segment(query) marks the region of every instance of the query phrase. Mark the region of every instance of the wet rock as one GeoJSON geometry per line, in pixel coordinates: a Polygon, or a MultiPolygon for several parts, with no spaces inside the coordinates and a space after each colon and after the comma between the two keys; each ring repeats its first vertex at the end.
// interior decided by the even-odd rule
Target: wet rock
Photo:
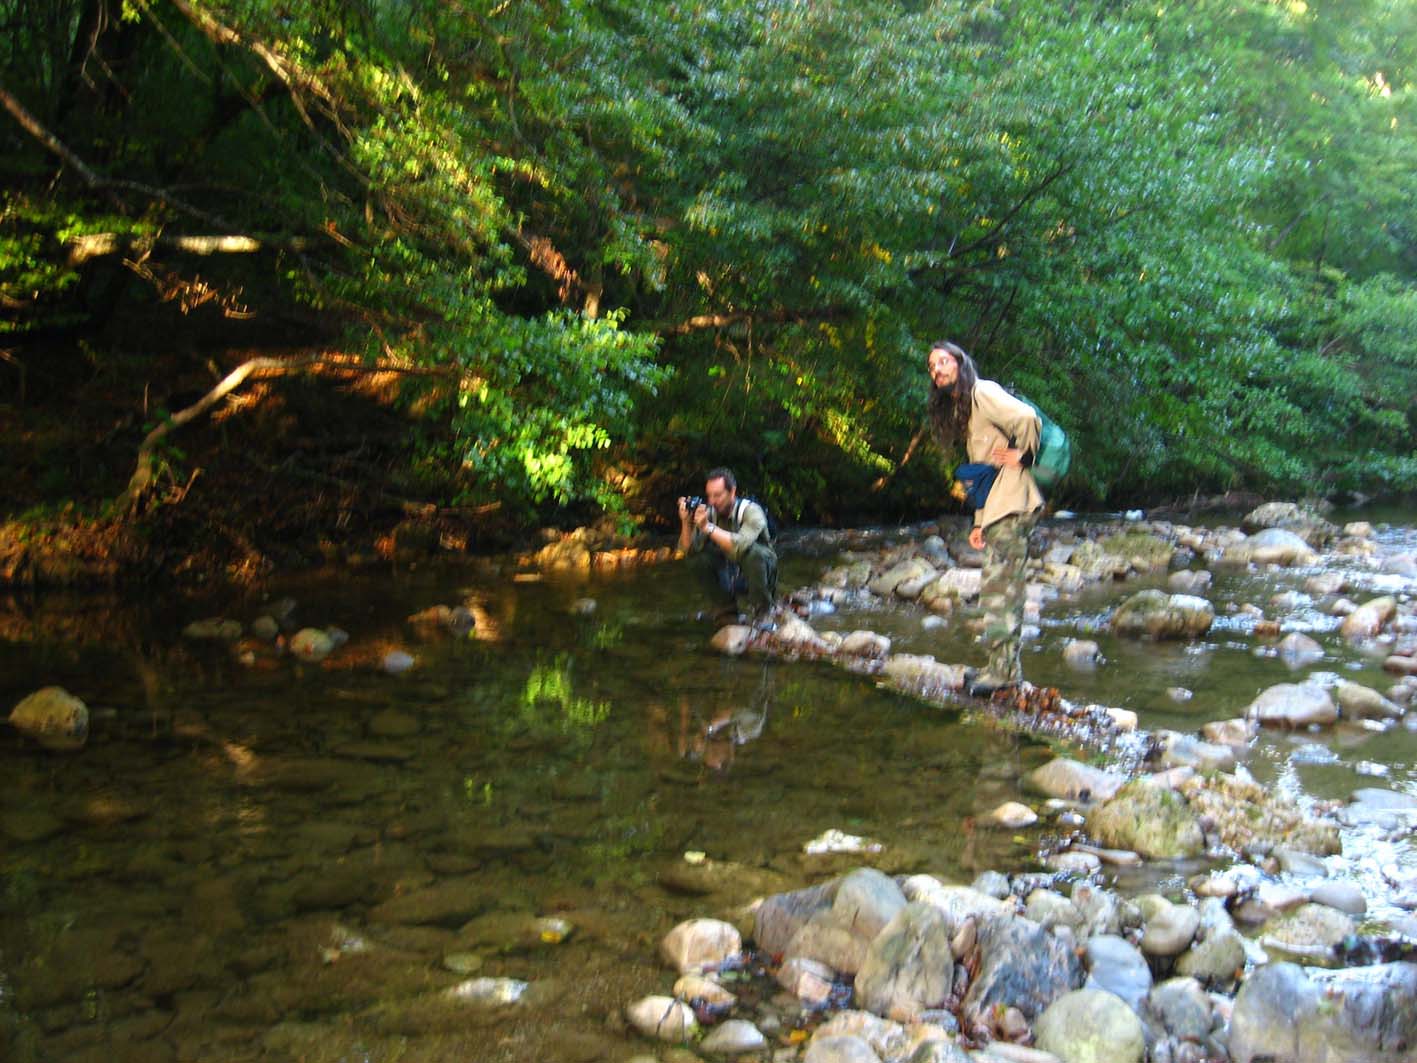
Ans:
{"type": "Polygon", "coordinates": [[[949,569],[921,592],[922,603],[929,605],[932,600],[938,598],[945,598],[969,601],[978,598],[982,585],[982,571],[978,568],[960,568],[949,569]]]}
{"type": "Polygon", "coordinates": [[[1148,956],[1159,957],[1170,957],[1177,956],[1189,947],[1200,925],[1200,914],[1188,905],[1171,903],[1161,896],[1153,894],[1138,900],[1146,916],[1145,928],[1140,944],[1141,951],[1148,956]]]}
{"type": "Polygon", "coordinates": [[[1170,1035],[1181,1040],[1199,1042],[1210,1033],[1212,1026],[1210,1000],[1197,980],[1189,977],[1180,977],[1170,979],[1156,986],[1146,1000],[1146,1011],[1153,1020],[1170,1035]]]}
{"type": "Polygon", "coordinates": [[[917,902],[906,904],[871,942],[855,979],[856,999],[861,1006],[875,1013],[904,1021],[916,1018],[925,1009],[942,1007],[951,990],[954,961],[950,945],[950,928],[942,912],[930,905],[917,902]]]}
{"type": "Polygon", "coordinates": [[[1005,802],[986,814],[980,821],[986,824],[1011,829],[1016,829],[1032,825],[1037,822],[1038,816],[1030,807],[1017,802],[1005,802]]]}
{"type": "Polygon", "coordinates": [[[776,977],[779,984],[809,1007],[817,1007],[827,1002],[832,992],[832,984],[836,973],[829,965],[799,956],[786,958],[779,967],[776,977]]]}
{"type": "Polygon", "coordinates": [[[1347,582],[1346,576],[1341,572],[1330,571],[1319,573],[1308,578],[1303,585],[1307,593],[1318,596],[1326,596],[1339,594],[1345,589],[1347,582]]]}
{"type": "Polygon", "coordinates": [[[183,629],[184,637],[195,640],[235,641],[241,638],[244,628],[239,621],[218,617],[212,617],[190,623],[183,629]]]}
{"type": "Polygon", "coordinates": [[[1214,620],[1214,608],[1204,599],[1189,595],[1170,595],[1158,590],[1147,590],[1134,595],[1117,608],[1109,625],[1115,635],[1133,637],[1147,636],[1155,639],[1196,638],[1208,631],[1214,620]]]}
{"type": "Polygon", "coordinates": [[[688,1002],[701,1001],[716,1008],[728,1008],[736,1003],[737,997],[720,984],[706,977],[695,975],[683,975],[674,983],[673,994],[676,998],[688,1002]]]}
{"type": "MultiPolygon", "coordinates": [[[[1011,893],[1010,885],[1007,877],[997,871],[987,870],[979,874],[971,885],[972,890],[987,897],[997,899],[1004,899],[1010,897],[1011,893]]],[[[916,899],[912,894],[910,880],[902,887],[910,899],[916,899]]],[[[930,876],[917,876],[924,879],[930,876]]]]}
{"type": "Polygon", "coordinates": [[[1319,884],[1309,891],[1311,901],[1353,916],[1361,916],[1367,912],[1367,903],[1362,890],[1350,882],[1332,881],[1319,884]]]}
{"type": "Polygon", "coordinates": [[[1014,905],[1005,879],[1000,897],[969,887],[944,884],[932,876],[920,874],[908,877],[902,884],[902,890],[908,901],[926,903],[943,912],[952,927],[959,927],[970,918],[980,920],[1012,913],[1014,905]]]}
{"type": "Polygon", "coordinates": [[[1140,1063],[1145,1053],[1145,1038],[1141,1021],[1131,1007],[1115,995],[1099,989],[1080,989],[1064,995],[1051,1004],[1038,1018],[1034,1031],[1038,1047],[1057,1056],[1066,1063],[1140,1063]]]}
{"type": "Polygon", "coordinates": [[[1263,565],[1306,566],[1316,563],[1318,558],[1304,538],[1282,529],[1270,529],[1258,533],[1225,551],[1224,561],[1230,563],[1251,563],[1263,565]]]}
{"type": "Polygon", "coordinates": [[[1374,533],[1372,525],[1366,521],[1356,521],[1345,524],[1342,529],[1342,533],[1346,536],[1361,538],[1371,538],[1374,533]]]}
{"type": "Polygon", "coordinates": [[[1240,935],[1234,929],[1219,929],[1207,934],[1204,939],[1195,943],[1177,958],[1175,968],[1177,974],[1194,978],[1206,984],[1227,987],[1235,982],[1243,971],[1246,963],[1246,951],[1240,935]]]}
{"type": "Polygon", "coordinates": [[[1068,927],[1075,933],[1081,929],[1084,923],[1084,917],[1072,901],[1051,890],[1038,889],[1030,893],[1026,902],[1024,917],[1047,929],[1060,925],[1068,927]]]}
{"type": "Polygon", "coordinates": [[[1361,720],[1396,720],[1403,716],[1403,708],[1385,697],[1378,691],[1358,683],[1341,679],[1334,690],[1340,713],[1344,719],[1361,720]]]}
{"type": "Polygon", "coordinates": [[[1283,952],[1308,964],[1322,960],[1322,954],[1356,931],[1356,926],[1348,916],[1337,910],[1321,904],[1302,904],[1272,920],[1265,925],[1261,943],[1267,950],[1283,952]]]}
{"type": "Polygon", "coordinates": [[[1182,733],[1162,730],[1156,733],[1154,740],[1157,754],[1156,765],[1162,769],[1184,766],[1194,767],[1197,771],[1233,771],[1235,764],[1235,750],[1229,745],[1203,741],[1182,733]]]}
{"type": "Polygon", "coordinates": [[[892,641],[886,637],[867,630],[856,630],[846,636],[838,648],[838,652],[846,655],[863,657],[873,659],[883,659],[888,656],[892,641]]]}
{"type": "Polygon", "coordinates": [[[568,608],[568,612],[573,616],[588,617],[594,615],[598,608],[598,603],[595,598],[585,597],[574,599],[568,608]]]}
{"type": "Polygon", "coordinates": [[[1377,635],[1396,613],[1396,599],[1391,596],[1379,596],[1361,605],[1345,618],[1340,628],[1340,632],[1344,638],[1353,641],[1372,638],[1377,635]]]}
{"type": "Polygon", "coordinates": [[[316,663],[325,659],[336,647],[335,641],[326,631],[314,628],[303,628],[290,639],[289,648],[291,654],[300,660],[311,663],[316,663]]]}
{"type": "Polygon", "coordinates": [[[730,924],[714,919],[692,919],[679,924],[668,933],[660,945],[661,957],[682,974],[716,968],[726,961],[737,957],[742,952],[742,941],[738,930],[730,924]]]}
{"type": "Polygon", "coordinates": [[[1137,730],[1139,718],[1136,712],[1118,707],[1107,707],[1105,711],[1119,732],[1126,733],[1131,733],[1137,730]]]}
{"type": "Polygon", "coordinates": [[[1202,736],[1209,742],[1244,748],[1258,734],[1259,726],[1257,721],[1240,718],[1226,720],[1212,721],[1202,726],[1202,736]]]}
{"type": "Polygon", "coordinates": [[[881,1063],[881,1059],[864,1040],[857,1036],[838,1036],[815,1037],[809,1042],[802,1058],[802,1063],[881,1063]]]}
{"type": "Polygon", "coordinates": [[[1029,920],[1017,917],[996,917],[983,922],[977,933],[981,957],[979,970],[962,1003],[962,1012],[967,1028],[988,1028],[997,1009],[1016,1007],[1030,1020],[1034,1020],[1057,998],[1081,984],[1084,974],[1081,961],[1069,945],[1029,920]]]}
{"type": "Polygon", "coordinates": [[[1075,640],[1068,641],[1063,650],[1063,659],[1071,666],[1085,669],[1095,667],[1100,658],[1100,648],[1094,640],[1075,640]]]}
{"type": "Polygon", "coordinates": [[[868,583],[867,587],[872,593],[883,597],[893,594],[902,583],[932,579],[937,575],[936,570],[925,560],[913,558],[894,565],[868,583]]]}
{"type": "Polygon", "coordinates": [[[812,887],[770,896],[759,905],[754,915],[753,939],[760,949],[770,954],[783,954],[795,934],[816,915],[830,910],[840,879],[812,887]]]}
{"type": "Polygon", "coordinates": [[[729,625],[721,628],[717,631],[710,641],[710,647],[722,654],[732,656],[741,656],[747,649],[753,633],[752,628],[746,625],[729,625]]]}
{"type": "Polygon", "coordinates": [[[905,692],[925,698],[963,689],[965,670],[963,665],[946,664],[936,661],[934,656],[895,654],[886,658],[881,674],[890,685],[905,692]]]}
{"type": "Polygon", "coordinates": [[[1313,681],[1297,684],[1277,684],[1262,692],[1245,710],[1245,717],[1256,721],[1263,726],[1277,726],[1293,728],[1306,727],[1313,724],[1327,725],[1337,721],[1338,712],[1327,690],[1313,681]]]}
{"type": "Polygon", "coordinates": [[[1324,655],[1323,647],[1315,640],[1309,636],[1299,632],[1292,632],[1281,640],[1276,649],[1279,659],[1291,669],[1303,667],[1322,659],[1324,655]]]}
{"type": "Polygon", "coordinates": [[[679,1042],[688,1040],[698,1029],[698,1023],[691,1008],[686,1004],[671,997],[651,995],[641,999],[626,1009],[626,1016],[634,1027],[644,1036],[666,1041],[679,1042]]]}
{"type": "Polygon", "coordinates": [[[1139,1010],[1152,985],[1152,977],[1149,965],[1140,951],[1122,937],[1112,934],[1099,934],[1088,938],[1085,952],[1088,974],[1085,988],[1105,990],[1123,1000],[1134,1010],[1139,1010]]]}
{"type": "Polygon", "coordinates": [[[1339,828],[1332,821],[1307,816],[1293,801],[1274,790],[1235,776],[1221,774],[1214,776],[1197,776],[1181,784],[1181,789],[1195,813],[1209,821],[1207,829],[1218,835],[1223,844],[1238,852],[1259,848],[1264,852],[1282,846],[1322,855],[1340,852],[1339,828]]]}
{"type": "Polygon", "coordinates": [[[1399,963],[1349,969],[1326,977],[1322,981],[1312,980],[1301,967],[1288,963],[1272,963],[1255,971],[1246,981],[1234,1001],[1228,1043],[1232,1063],[1266,1063],[1269,1059],[1297,1063],[1401,1063],[1411,1059],[1412,1046],[1417,1043],[1417,964],[1399,963]]]}
{"type": "Polygon", "coordinates": [[[1167,587],[1170,593],[1192,595],[1197,594],[1209,588],[1212,582],[1212,574],[1206,570],[1187,570],[1174,571],[1168,578],[1167,587]]]}
{"type": "Polygon", "coordinates": [[[1197,819],[1185,799],[1173,791],[1138,781],[1127,784],[1113,798],[1091,813],[1087,820],[1089,833],[1102,844],[1129,849],[1151,859],[1170,859],[1196,856],[1204,851],[1204,837],[1197,819]]]}
{"type": "Polygon", "coordinates": [[[1078,801],[1105,801],[1114,796],[1126,781],[1124,776],[1065,758],[1057,758],[1028,773],[1023,780],[1026,786],[1049,797],[1078,801]]]}
{"type": "Polygon", "coordinates": [[[767,1047],[767,1041],[763,1034],[753,1023],[744,1020],[734,1019],[725,1022],[711,1031],[699,1046],[702,1051],[712,1055],[732,1055],[759,1051],[767,1047]]]}
{"type": "Polygon", "coordinates": [[[50,686],[39,689],[16,704],[9,716],[9,723],[23,734],[50,750],[60,752],[72,752],[84,748],[89,732],[89,711],[85,704],[61,687],[50,686]]]}
{"type": "Polygon", "coordinates": [[[1263,529],[1285,529],[1300,535],[1308,545],[1319,547],[1337,535],[1338,529],[1312,508],[1294,502],[1271,502],[1263,504],[1250,512],[1243,518],[1242,527],[1247,531],[1255,531],[1263,529]]]}
{"type": "Polygon", "coordinates": [[[1387,657],[1383,663],[1384,670],[1391,673],[1406,676],[1412,676],[1417,675],[1417,656],[1406,656],[1393,654],[1387,657]]]}

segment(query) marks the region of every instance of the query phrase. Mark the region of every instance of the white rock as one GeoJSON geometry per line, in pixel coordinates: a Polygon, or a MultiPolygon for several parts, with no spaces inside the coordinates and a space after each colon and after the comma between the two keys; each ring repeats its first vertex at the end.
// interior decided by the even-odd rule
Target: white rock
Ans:
{"type": "Polygon", "coordinates": [[[626,1016],[634,1027],[645,1036],[673,1042],[685,1041],[697,1030],[698,1024],[692,1009],[686,1004],[671,997],[652,995],[641,999],[626,1009],[626,1016]]]}
{"type": "Polygon", "coordinates": [[[826,964],[802,957],[789,957],[780,965],[776,977],[778,983],[804,1003],[813,1006],[818,1006],[826,1002],[831,992],[835,971],[826,964]]]}
{"type": "Polygon", "coordinates": [[[524,996],[529,987],[529,983],[515,979],[482,977],[461,982],[445,991],[447,996],[469,1004],[488,1007],[506,1006],[518,1003],[524,996]]]}
{"type": "Polygon", "coordinates": [[[671,930],[661,942],[660,951],[662,957],[682,974],[715,968],[742,951],[741,935],[735,927],[723,921],[711,919],[692,919],[681,923],[671,930]]]}
{"type": "Polygon", "coordinates": [[[183,636],[196,640],[209,640],[232,641],[240,638],[243,632],[242,626],[238,621],[216,617],[190,622],[183,630],[183,636]]]}
{"type": "Polygon", "coordinates": [[[1000,805],[982,817],[985,823],[1010,829],[1015,829],[1025,827],[1037,822],[1038,818],[1037,814],[1027,806],[1020,803],[1010,801],[1000,805]]]}
{"type": "Polygon", "coordinates": [[[754,1052],[764,1049],[767,1045],[766,1039],[754,1024],[748,1021],[735,1019],[727,1021],[713,1029],[700,1045],[702,1051],[716,1055],[724,1055],[754,1052]]]}

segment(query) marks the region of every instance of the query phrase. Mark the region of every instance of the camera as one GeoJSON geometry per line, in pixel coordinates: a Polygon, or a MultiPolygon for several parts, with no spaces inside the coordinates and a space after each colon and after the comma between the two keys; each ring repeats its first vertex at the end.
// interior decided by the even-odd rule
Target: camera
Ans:
{"type": "Polygon", "coordinates": [[[692,519],[698,507],[706,505],[706,501],[703,496],[692,495],[685,498],[686,511],[692,519]]]}

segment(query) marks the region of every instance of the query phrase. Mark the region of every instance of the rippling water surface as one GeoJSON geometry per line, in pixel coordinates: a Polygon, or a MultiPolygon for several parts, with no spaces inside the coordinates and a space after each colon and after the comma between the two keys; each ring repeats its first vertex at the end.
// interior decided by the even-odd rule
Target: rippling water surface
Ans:
{"type": "MultiPolygon", "coordinates": [[[[881,844],[871,861],[888,871],[928,871],[967,880],[980,870],[1031,868],[1040,835],[975,830],[973,817],[1019,794],[1017,777],[1052,755],[1043,745],[873,688],[868,680],[820,665],[721,659],[708,653],[693,582],[678,566],[626,575],[528,582],[420,572],[293,579],[275,592],[296,598],[299,623],[345,628],[352,641],[319,666],[182,639],[187,621],[219,613],[249,622],[263,611],[262,600],[48,596],[0,610],[0,703],[7,706],[41,685],[62,684],[94,712],[90,743],[79,755],[46,755],[8,730],[0,733],[0,1057],[18,1061],[100,1059],[504,1060],[629,1058],[634,1044],[615,1027],[614,1008],[672,983],[654,956],[660,935],[688,915],[735,916],[755,895],[804,885],[861,858],[806,856],[803,843],[832,828],[881,844]],[[530,981],[524,1007],[488,1012],[441,995],[468,974],[530,981]],[[479,623],[468,639],[412,627],[405,618],[432,604],[470,604],[479,623]],[[396,647],[419,661],[407,675],[384,675],[378,661],[396,647]],[[572,602],[588,595],[598,602],[591,616],[572,615],[572,602]],[[534,920],[551,915],[570,922],[568,937],[534,920]]],[[[1123,643],[1098,635],[1107,663],[1090,675],[1067,670],[1058,649],[1124,594],[1120,585],[1045,603],[1041,637],[1027,649],[1027,674],[1075,698],[1136,709],[1144,727],[1193,731],[1206,721],[1235,715],[1261,688],[1296,677],[1234,621],[1194,645],[1123,643]],[[1195,695],[1179,704],[1166,691],[1179,685],[1195,695]]],[[[1363,784],[1417,792],[1417,734],[1403,730],[1262,737],[1249,768],[1302,800],[1344,797],[1363,784]]],[[[913,606],[843,613],[813,621],[826,628],[869,627],[895,636],[896,650],[978,662],[964,616],[929,631],[913,606]]],[[[1383,913],[1386,868],[1417,871],[1411,844],[1349,834],[1332,870],[1355,877],[1383,913]]],[[[1314,667],[1386,689],[1380,661],[1342,646],[1328,617],[1302,608],[1284,619],[1320,639],[1330,656],[1314,667]]],[[[1218,570],[1211,600],[1265,606],[1275,592],[1301,587],[1306,572],[1228,574],[1218,570]]],[[[812,579],[826,563],[797,556],[784,565],[785,588],[812,579]]],[[[1378,540],[1387,553],[1417,547],[1410,528],[1384,525],[1378,540]]]]}

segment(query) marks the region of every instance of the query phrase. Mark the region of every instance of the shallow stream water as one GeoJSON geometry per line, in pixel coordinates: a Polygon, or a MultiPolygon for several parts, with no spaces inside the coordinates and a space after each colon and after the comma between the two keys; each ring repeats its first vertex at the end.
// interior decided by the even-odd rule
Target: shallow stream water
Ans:
{"type": "MultiPolygon", "coordinates": [[[[967,881],[980,871],[1033,869],[1041,833],[978,830],[974,818],[1020,793],[1018,777],[1053,755],[1042,743],[874,688],[868,679],[822,665],[719,658],[709,653],[696,585],[678,565],[581,580],[411,571],[293,578],[271,592],[296,599],[299,624],[341,626],[352,640],[318,666],[181,638],[186,622],[218,613],[250,622],[267,603],[239,598],[45,596],[0,608],[0,707],[43,685],[63,685],[91,707],[92,735],[80,754],[46,754],[8,729],[0,733],[0,1052],[4,1060],[430,1060],[627,1059],[645,1046],[619,1029],[617,1008],[673,984],[655,949],[671,925],[694,914],[734,918],[755,895],[802,886],[863,861],[863,856],[809,856],[803,843],[834,828],[881,844],[866,860],[889,872],[923,871],[967,881]],[[481,1011],[440,995],[469,974],[527,980],[534,988],[523,1008],[481,1011]],[[437,603],[470,605],[478,621],[469,638],[408,625],[407,616],[437,603]],[[418,658],[409,674],[384,675],[378,661],[393,648],[418,658]],[[589,595],[598,605],[589,616],[573,615],[572,603],[589,595]],[[565,918],[568,936],[533,920],[565,918]]],[[[1380,659],[1343,646],[1331,618],[1311,609],[1276,614],[1270,596],[1303,585],[1305,570],[1224,573],[1208,593],[1221,618],[1206,640],[1190,644],[1125,643],[1097,634],[1107,662],[1090,674],[1068,669],[1059,650],[1143,581],[1046,602],[1024,669],[1071,698],[1134,709],[1144,728],[1185,730],[1237,714],[1261,688],[1325,670],[1386,690],[1380,659]],[[1330,656],[1295,676],[1225,606],[1246,601],[1319,639],[1330,656]]],[[[1346,797],[1360,785],[1417,792],[1417,734],[1400,726],[1381,735],[1357,729],[1262,737],[1248,765],[1257,778],[1307,801],[1346,797]]],[[[896,606],[812,618],[820,628],[870,628],[893,636],[896,650],[967,662],[982,657],[962,616],[929,630],[918,607],[896,606]]],[[[1391,870],[1417,871],[1412,843],[1349,833],[1330,870],[1360,882],[1376,916],[1385,913],[1391,870]]],[[[1378,527],[1382,552],[1417,549],[1408,520],[1378,527]]],[[[814,579],[828,560],[788,556],[783,589],[814,579]]],[[[1162,868],[1160,883],[1179,887],[1185,875],[1162,868]]],[[[1346,558],[1359,582],[1377,577],[1346,558]]]]}

